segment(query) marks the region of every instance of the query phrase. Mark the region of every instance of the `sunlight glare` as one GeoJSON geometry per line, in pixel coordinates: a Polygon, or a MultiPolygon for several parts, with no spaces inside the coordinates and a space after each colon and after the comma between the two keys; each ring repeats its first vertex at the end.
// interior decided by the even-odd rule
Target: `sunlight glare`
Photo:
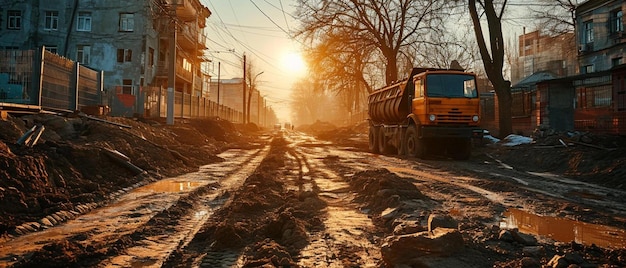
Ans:
{"type": "Polygon", "coordinates": [[[293,73],[302,74],[306,71],[307,67],[305,62],[299,53],[295,52],[289,52],[283,56],[283,65],[285,69],[289,72],[293,73]]]}

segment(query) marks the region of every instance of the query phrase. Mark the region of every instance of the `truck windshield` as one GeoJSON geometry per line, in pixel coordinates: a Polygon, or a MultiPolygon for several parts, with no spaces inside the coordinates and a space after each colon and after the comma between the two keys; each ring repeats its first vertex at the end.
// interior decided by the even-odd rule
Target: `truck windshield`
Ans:
{"type": "Polygon", "coordinates": [[[431,97],[467,98],[477,98],[477,93],[474,76],[461,74],[428,74],[426,80],[426,84],[425,88],[426,92],[426,96],[431,97]]]}

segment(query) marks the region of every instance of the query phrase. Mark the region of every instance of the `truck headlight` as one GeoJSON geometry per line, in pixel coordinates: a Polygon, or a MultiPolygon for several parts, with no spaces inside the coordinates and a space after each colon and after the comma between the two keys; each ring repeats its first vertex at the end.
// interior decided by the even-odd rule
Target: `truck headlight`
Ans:
{"type": "Polygon", "coordinates": [[[429,119],[432,123],[433,122],[436,120],[436,115],[432,114],[429,115],[429,119]]]}
{"type": "Polygon", "coordinates": [[[478,122],[479,120],[479,116],[478,115],[474,115],[472,118],[472,119],[474,122],[478,122]]]}

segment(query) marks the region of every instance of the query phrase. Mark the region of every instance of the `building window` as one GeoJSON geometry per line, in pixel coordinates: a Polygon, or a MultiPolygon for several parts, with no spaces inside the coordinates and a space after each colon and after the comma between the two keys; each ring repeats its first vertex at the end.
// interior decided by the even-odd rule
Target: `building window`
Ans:
{"type": "Polygon", "coordinates": [[[132,13],[122,13],[120,14],[119,23],[119,31],[126,32],[132,32],[134,29],[134,14],[132,13]]]}
{"type": "Polygon", "coordinates": [[[17,30],[21,29],[21,24],[22,20],[21,11],[15,10],[8,10],[7,13],[7,29],[17,30]]]}
{"type": "Polygon", "coordinates": [[[84,45],[78,45],[77,48],[77,61],[84,65],[89,65],[90,55],[90,46],[84,45]]]}
{"type": "Polygon", "coordinates": [[[584,22],[584,43],[593,43],[594,39],[593,33],[594,35],[593,26],[593,21],[591,20],[589,21],[584,22]]]}
{"type": "Polygon", "coordinates": [[[608,107],[611,105],[612,99],[612,87],[610,86],[601,86],[593,89],[594,103],[594,107],[608,107]]]}
{"type": "Polygon", "coordinates": [[[610,26],[610,30],[612,34],[613,33],[623,32],[623,14],[622,9],[611,12],[610,26]]]}
{"type": "Polygon", "coordinates": [[[58,47],[56,46],[45,46],[45,49],[50,52],[56,54],[58,54],[58,47]]]}
{"type": "Polygon", "coordinates": [[[618,58],[613,58],[611,59],[612,67],[614,67],[622,64],[622,57],[616,57],[618,58]]]}
{"type": "Polygon", "coordinates": [[[47,30],[58,30],[58,22],[59,18],[58,15],[58,11],[46,11],[45,14],[45,22],[44,29],[47,30]]]}
{"type": "Polygon", "coordinates": [[[148,62],[149,60],[149,66],[154,66],[154,60],[155,52],[154,48],[151,48],[150,46],[149,51],[149,57],[148,62]]]}
{"type": "Polygon", "coordinates": [[[123,94],[132,95],[133,91],[132,80],[130,79],[123,79],[122,83],[122,87],[118,87],[117,90],[117,94],[123,94]]]}
{"type": "Polygon", "coordinates": [[[79,12],[78,16],[77,27],[76,31],[87,31],[87,32],[91,31],[91,20],[92,22],[91,13],[89,12],[79,12]]]}
{"type": "Polygon", "coordinates": [[[581,109],[593,108],[604,107],[610,107],[612,100],[612,85],[604,85],[600,86],[583,88],[576,88],[576,108],[581,109]]]}
{"type": "Polygon", "coordinates": [[[595,72],[594,71],[594,65],[586,65],[582,67],[582,70],[584,74],[591,73],[595,72]]]}
{"type": "Polygon", "coordinates": [[[117,52],[117,62],[130,62],[132,59],[132,50],[128,49],[118,49],[117,52]]]}
{"type": "Polygon", "coordinates": [[[182,66],[184,70],[191,72],[192,64],[185,58],[183,58],[183,66],[182,66]]]}

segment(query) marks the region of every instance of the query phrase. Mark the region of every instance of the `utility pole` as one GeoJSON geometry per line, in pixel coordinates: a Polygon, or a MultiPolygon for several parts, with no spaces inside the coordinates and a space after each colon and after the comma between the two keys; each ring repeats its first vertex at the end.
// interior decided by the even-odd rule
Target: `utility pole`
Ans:
{"type": "Polygon", "coordinates": [[[242,102],[243,120],[242,118],[244,125],[246,122],[246,56],[244,51],[243,58],[243,78],[242,85],[243,83],[242,94],[242,102]]]}
{"type": "Polygon", "coordinates": [[[167,100],[167,104],[166,125],[174,125],[174,113],[175,85],[175,81],[176,43],[176,14],[177,0],[173,0],[173,2],[170,7],[169,49],[168,76],[167,100]]]}
{"type": "Polygon", "coordinates": [[[220,117],[221,108],[220,105],[220,76],[221,66],[221,62],[218,62],[218,73],[217,90],[217,116],[220,117]]]}
{"type": "Polygon", "coordinates": [[[256,75],[252,78],[251,79],[251,87],[249,91],[248,97],[247,110],[247,122],[250,123],[251,112],[250,107],[251,109],[251,104],[253,97],[253,92],[256,90],[258,93],[257,82],[256,83],[258,76],[264,73],[264,71],[262,71],[256,75]]]}

